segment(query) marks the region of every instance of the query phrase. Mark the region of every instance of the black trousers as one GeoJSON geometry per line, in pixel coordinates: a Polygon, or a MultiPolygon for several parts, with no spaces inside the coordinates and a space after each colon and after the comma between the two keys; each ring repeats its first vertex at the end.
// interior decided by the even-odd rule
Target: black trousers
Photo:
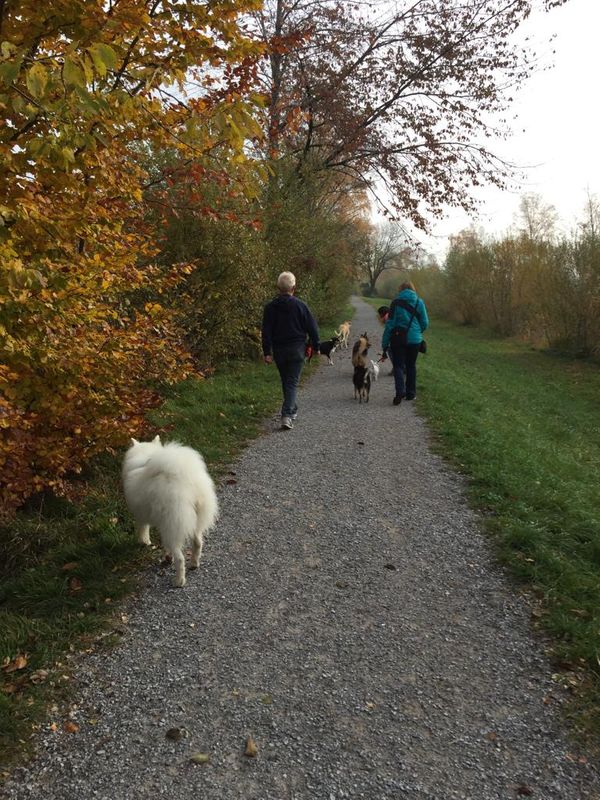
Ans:
{"type": "Polygon", "coordinates": [[[412,396],[416,395],[416,362],[419,351],[419,344],[399,346],[391,350],[391,357],[394,373],[396,396],[412,396]]]}

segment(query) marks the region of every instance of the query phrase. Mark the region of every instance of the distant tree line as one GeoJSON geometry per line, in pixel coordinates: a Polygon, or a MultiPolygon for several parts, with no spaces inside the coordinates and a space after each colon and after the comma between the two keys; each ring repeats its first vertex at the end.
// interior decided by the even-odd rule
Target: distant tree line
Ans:
{"type": "MultiPolygon", "coordinates": [[[[501,237],[491,237],[473,227],[452,237],[448,254],[441,268],[431,259],[426,263],[407,247],[397,247],[392,271],[382,274],[377,285],[377,294],[391,296],[403,276],[409,275],[435,314],[465,325],[482,325],[505,337],[518,336],[538,346],[559,350],[579,356],[600,356],[600,203],[594,195],[588,195],[581,220],[570,234],[559,233],[557,212],[537,194],[527,194],[521,199],[517,222],[512,231],[501,237]]],[[[389,240],[388,234],[380,231],[378,242],[389,240]]]]}

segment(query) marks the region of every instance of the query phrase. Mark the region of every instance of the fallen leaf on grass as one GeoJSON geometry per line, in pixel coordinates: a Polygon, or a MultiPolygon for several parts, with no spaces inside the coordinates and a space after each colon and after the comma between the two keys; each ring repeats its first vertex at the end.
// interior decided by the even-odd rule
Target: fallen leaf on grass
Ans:
{"type": "Polygon", "coordinates": [[[27,666],[28,661],[26,655],[20,654],[15,657],[12,661],[5,662],[2,668],[3,672],[10,673],[23,669],[27,666]]]}
{"type": "Polygon", "coordinates": [[[253,738],[249,736],[246,741],[244,753],[245,756],[251,758],[256,757],[258,750],[256,743],[253,738]]]}
{"type": "Polygon", "coordinates": [[[82,581],[76,577],[71,577],[69,580],[69,591],[72,593],[76,593],[81,591],[83,587],[82,581]]]}
{"type": "Polygon", "coordinates": [[[189,760],[193,763],[200,764],[204,764],[210,762],[210,755],[207,753],[198,752],[191,755],[189,760]]]}
{"type": "Polygon", "coordinates": [[[79,563],[77,562],[69,562],[65,564],[64,564],[62,568],[63,571],[70,571],[79,567],[79,563]]]}
{"type": "Polygon", "coordinates": [[[43,683],[47,678],[49,674],[48,670],[40,669],[31,674],[30,679],[31,682],[36,685],[43,683]]]}

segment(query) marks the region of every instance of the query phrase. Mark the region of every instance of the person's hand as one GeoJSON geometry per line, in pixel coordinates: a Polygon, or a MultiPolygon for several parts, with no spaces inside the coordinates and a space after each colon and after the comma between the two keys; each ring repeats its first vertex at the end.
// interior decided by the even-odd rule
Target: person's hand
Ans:
{"type": "Polygon", "coordinates": [[[273,361],[273,359],[271,355],[268,355],[264,356],[264,363],[268,365],[272,363],[273,361]]]}
{"type": "Polygon", "coordinates": [[[387,355],[386,353],[382,353],[380,358],[379,361],[379,362],[383,362],[387,360],[387,355]]]}

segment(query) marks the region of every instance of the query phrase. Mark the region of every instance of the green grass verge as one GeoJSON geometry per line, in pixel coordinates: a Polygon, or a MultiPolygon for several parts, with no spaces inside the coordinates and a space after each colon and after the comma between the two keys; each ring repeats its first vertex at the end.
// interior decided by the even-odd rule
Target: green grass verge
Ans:
{"type": "MultiPolygon", "coordinates": [[[[467,476],[469,500],[482,514],[483,524],[490,534],[500,560],[531,590],[537,600],[533,622],[552,635],[552,653],[575,696],[570,709],[576,728],[590,736],[590,745],[600,748],[600,370],[597,365],[535,350],[525,344],[492,336],[479,329],[465,328],[435,320],[426,335],[430,351],[418,361],[417,408],[428,420],[440,450],[467,476]]],[[[378,298],[366,299],[375,308],[389,301],[378,298]]]]}

